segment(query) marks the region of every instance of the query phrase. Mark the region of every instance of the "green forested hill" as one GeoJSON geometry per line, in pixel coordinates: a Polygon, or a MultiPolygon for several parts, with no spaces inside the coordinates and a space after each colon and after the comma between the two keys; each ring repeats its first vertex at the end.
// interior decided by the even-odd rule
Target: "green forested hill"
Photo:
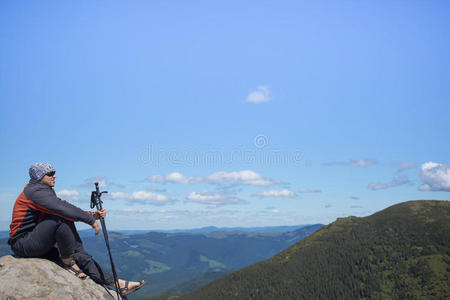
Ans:
{"type": "Polygon", "coordinates": [[[180,298],[184,300],[219,299],[443,299],[450,299],[450,201],[410,201],[393,206],[368,217],[363,218],[351,217],[339,219],[270,259],[225,276],[190,294],[180,298]]]}

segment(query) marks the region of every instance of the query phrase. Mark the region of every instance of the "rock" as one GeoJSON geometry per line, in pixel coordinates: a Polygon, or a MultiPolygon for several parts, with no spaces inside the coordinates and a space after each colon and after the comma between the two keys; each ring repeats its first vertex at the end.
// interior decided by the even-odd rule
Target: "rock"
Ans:
{"type": "Polygon", "coordinates": [[[21,299],[46,299],[50,300],[71,299],[81,299],[85,300],[90,299],[106,299],[110,300],[114,298],[112,295],[116,295],[114,291],[110,291],[111,296],[103,286],[96,283],[91,279],[81,280],[68,271],[53,262],[45,259],[31,258],[16,258],[10,255],[0,257],[0,299],[6,299],[10,300],[21,299]]]}

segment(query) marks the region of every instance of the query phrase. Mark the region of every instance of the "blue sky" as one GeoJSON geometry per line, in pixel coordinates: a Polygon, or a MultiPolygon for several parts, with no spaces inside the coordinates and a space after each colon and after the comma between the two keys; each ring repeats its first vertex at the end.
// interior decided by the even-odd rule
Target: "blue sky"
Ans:
{"type": "Polygon", "coordinates": [[[56,190],[61,197],[88,211],[92,181],[99,181],[109,194],[104,200],[109,213],[107,221],[111,229],[165,229],[210,226],[261,226],[327,223],[348,215],[365,216],[399,202],[420,199],[449,200],[450,182],[449,104],[450,96],[450,4],[446,1],[144,1],[27,2],[3,1],[0,5],[0,135],[1,139],[0,230],[8,230],[14,201],[28,180],[28,167],[36,161],[49,161],[57,171],[56,190]]]}

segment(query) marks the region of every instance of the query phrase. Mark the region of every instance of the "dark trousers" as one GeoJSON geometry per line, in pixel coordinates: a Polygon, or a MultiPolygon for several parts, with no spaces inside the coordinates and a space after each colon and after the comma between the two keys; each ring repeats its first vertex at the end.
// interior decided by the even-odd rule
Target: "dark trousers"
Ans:
{"type": "Polygon", "coordinates": [[[114,281],[113,276],[105,270],[84,250],[83,245],[73,222],[69,221],[57,216],[52,215],[48,215],[45,219],[40,222],[33,230],[15,241],[11,247],[14,253],[19,256],[29,258],[33,257],[42,258],[46,258],[55,261],[59,261],[59,257],[64,258],[72,257],[78,266],[97,283],[111,285],[114,281]]]}

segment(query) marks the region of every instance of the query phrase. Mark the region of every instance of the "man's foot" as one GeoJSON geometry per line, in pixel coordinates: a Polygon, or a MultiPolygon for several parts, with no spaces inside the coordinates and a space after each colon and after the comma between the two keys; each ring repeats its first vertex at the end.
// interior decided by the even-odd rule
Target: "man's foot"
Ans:
{"type": "Polygon", "coordinates": [[[118,279],[121,296],[124,296],[136,291],[146,283],[145,280],[141,280],[140,282],[135,282],[118,279]]]}
{"type": "Polygon", "coordinates": [[[64,265],[64,268],[77,277],[83,280],[84,280],[88,277],[78,266],[73,259],[69,261],[71,262],[67,263],[67,260],[62,260],[64,265]]]}

